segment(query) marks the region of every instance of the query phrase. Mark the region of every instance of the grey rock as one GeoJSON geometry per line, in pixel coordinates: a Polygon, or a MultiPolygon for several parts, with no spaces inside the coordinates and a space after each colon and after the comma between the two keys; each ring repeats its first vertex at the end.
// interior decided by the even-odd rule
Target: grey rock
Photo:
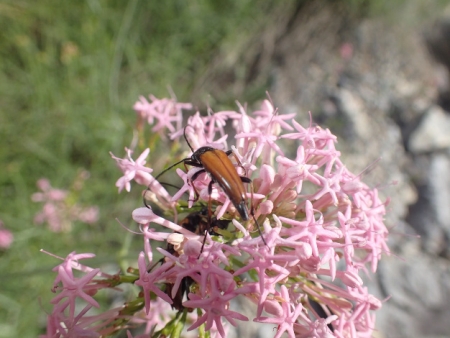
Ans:
{"type": "MultiPolygon", "coordinates": [[[[363,20],[350,24],[352,32],[343,37],[336,33],[340,22],[338,18],[333,21],[333,30],[320,30],[316,42],[308,39],[308,32],[313,31],[314,20],[294,23],[275,49],[278,57],[284,61],[273,69],[274,86],[269,92],[282,113],[298,112],[301,123],[309,124],[308,110],[312,112],[314,122],[327,127],[338,136],[338,148],[341,152],[344,163],[354,172],[364,174],[364,181],[379,189],[381,196],[390,197],[386,222],[391,229],[390,247],[393,254],[382,259],[378,273],[367,280],[369,288],[381,299],[385,299],[383,307],[377,314],[377,329],[373,336],[390,338],[405,337],[450,337],[450,267],[448,243],[450,236],[450,162],[448,151],[450,147],[450,119],[437,101],[442,88],[435,79],[436,69],[422,37],[423,27],[405,30],[380,20],[363,20]],[[337,51],[344,42],[353,46],[353,53],[350,59],[339,58],[337,51]]],[[[324,9],[315,13],[322,18],[331,14],[324,9]]]]}
{"type": "Polygon", "coordinates": [[[412,134],[408,143],[410,151],[415,153],[428,152],[445,149],[450,147],[450,117],[443,109],[438,106],[433,106],[425,115],[419,126],[412,134]]]}

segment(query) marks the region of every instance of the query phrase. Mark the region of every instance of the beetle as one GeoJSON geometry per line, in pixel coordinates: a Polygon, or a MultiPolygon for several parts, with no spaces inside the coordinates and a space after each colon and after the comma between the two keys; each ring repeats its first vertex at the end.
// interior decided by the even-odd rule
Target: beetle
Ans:
{"type": "MultiPolygon", "coordinates": [[[[214,218],[210,221],[208,216],[209,212],[207,208],[203,208],[199,211],[193,212],[187,215],[179,224],[182,227],[194,233],[199,235],[207,232],[212,235],[218,235],[214,230],[217,228],[222,229],[226,229],[231,221],[227,220],[218,220],[214,218]]],[[[176,295],[172,298],[172,292],[173,284],[169,283],[166,283],[164,292],[173,300],[172,308],[180,311],[184,310],[184,306],[182,305],[184,294],[189,300],[188,295],[190,288],[194,281],[191,277],[184,277],[177,291],[176,295]]],[[[173,244],[167,243],[167,251],[175,256],[179,256],[175,250],[173,244]]]]}
{"type": "MultiPolygon", "coordinates": [[[[189,142],[186,135],[186,126],[183,133],[185,140],[192,152],[191,157],[183,159],[168,167],[155,177],[155,181],[166,172],[181,163],[183,163],[187,171],[187,166],[194,166],[202,169],[198,171],[191,177],[190,181],[193,182],[202,174],[206,172],[210,175],[211,180],[208,186],[208,193],[211,197],[213,184],[216,183],[223,190],[235,207],[244,222],[249,220],[249,212],[247,204],[247,198],[244,183],[252,184],[252,180],[247,177],[239,175],[229,157],[232,153],[232,150],[224,151],[207,146],[201,147],[195,151],[189,142]]],[[[259,226],[254,215],[253,206],[251,203],[250,213],[253,217],[264,244],[266,243],[259,226]]],[[[211,211],[211,198],[209,201],[209,218],[211,211]]],[[[199,194],[194,187],[197,200],[199,194]]]]}

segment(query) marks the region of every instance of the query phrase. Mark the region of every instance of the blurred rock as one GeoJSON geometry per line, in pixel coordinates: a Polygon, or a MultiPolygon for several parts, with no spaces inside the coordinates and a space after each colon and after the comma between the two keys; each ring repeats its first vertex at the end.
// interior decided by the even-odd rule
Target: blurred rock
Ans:
{"type": "Polygon", "coordinates": [[[424,174],[424,178],[419,187],[419,198],[417,202],[410,206],[409,213],[407,217],[408,223],[422,236],[422,246],[425,251],[434,255],[450,258],[450,246],[449,242],[450,234],[450,159],[448,153],[434,153],[421,160],[426,163],[424,174]]]}
{"type": "Polygon", "coordinates": [[[385,337],[449,337],[450,297],[450,271],[447,259],[441,259],[422,253],[418,241],[413,240],[402,248],[398,256],[387,257],[380,265],[377,275],[377,283],[372,283],[378,287],[379,297],[387,299],[383,305],[383,310],[377,314],[378,327],[385,337]]]}
{"type": "Polygon", "coordinates": [[[380,189],[380,195],[391,198],[386,222],[391,229],[390,247],[394,254],[382,260],[378,273],[367,281],[370,289],[381,299],[385,299],[382,310],[377,313],[377,337],[450,337],[450,260],[450,117],[444,109],[443,98],[447,90],[450,48],[438,48],[440,57],[434,60],[428,52],[433,50],[422,37],[433,37],[432,46],[447,46],[450,39],[450,24],[444,22],[444,28],[435,23],[424,36],[425,26],[403,27],[377,19],[358,19],[332,5],[320,7],[316,1],[313,5],[307,6],[290,21],[282,36],[272,43],[274,66],[271,73],[274,85],[270,90],[271,97],[282,113],[298,112],[302,123],[309,124],[308,110],[312,112],[313,122],[330,128],[339,138],[337,148],[341,151],[344,163],[354,172],[364,174],[364,181],[380,189]],[[445,62],[437,65],[443,54],[445,62]],[[433,34],[433,30],[438,30],[440,34],[433,34]]]}
{"type": "Polygon", "coordinates": [[[444,110],[438,106],[433,106],[425,115],[420,124],[412,134],[409,140],[409,150],[414,153],[429,152],[450,148],[450,115],[446,114],[444,110]]]}

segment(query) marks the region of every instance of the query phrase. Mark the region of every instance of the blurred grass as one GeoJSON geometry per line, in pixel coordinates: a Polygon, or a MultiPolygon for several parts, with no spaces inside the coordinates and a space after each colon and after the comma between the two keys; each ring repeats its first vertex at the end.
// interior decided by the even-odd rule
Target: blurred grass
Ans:
{"type": "MultiPolygon", "coordinates": [[[[134,186],[131,193],[118,195],[114,184],[120,174],[108,152],[123,156],[123,147],[130,144],[136,116],[131,108],[139,96],[152,93],[158,97],[169,97],[169,85],[182,103],[207,97],[208,83],[198,84],[206,79],[213,59],[218,64],[222,59],[236,69],[234,76],[224,87],[223,98],[208,97],[209,102],[225,100],[233,81],[246,78],[249,74],[245,64],[233,65],[237,53],[245,49],[246,39],[262,28],[270,27],[270,16],[280,8],[288,13],[303,1],[258,1],[254,0],[226,1],[203,0],[193,1],[116,1],[97,0],[56,2],[48,0],[19,2],[10,0],[0,2],[0,162],[2,166],[0,178],[0,218],[15,235],[12,247],[0,254],[0,337],[36,337],[45,327],[45,311],[50,311],[49,301],[53,296],[50,291],[54,275],[50,270],[59,262],[38,251],[42,248],[64,257],[73,250],[98,254],[95,261],[86,263],[95,266],[108,262],[116,262],[124,255],[131,259],[142,246],[140,238],[126,237],[114,218],[132,226],[130,215],[134,208],[141,206],[140,187],[134,186]],[[49,178],[55,188],[68,189],[81,168],[92,173],[80,195],[80,203],[99,206],[101,214],[99,222],[93,227],[77,222],[70,233],[52,233],[43,226],[33,225],[33,218],[42,206],[31,202],[30,195],[37,190],[36,181],[42,177],[49,178]],[[196,97],[192,97],[192,88],[197,88],[196,97]]],[[[248,89],[249,96],[262,98],[267,87],[267,81],[248,89]]],[[[357,7],[370,1],[347,1],[357,7]]],[[[249,97],[238,97],[243,102],[249,97]]]]}

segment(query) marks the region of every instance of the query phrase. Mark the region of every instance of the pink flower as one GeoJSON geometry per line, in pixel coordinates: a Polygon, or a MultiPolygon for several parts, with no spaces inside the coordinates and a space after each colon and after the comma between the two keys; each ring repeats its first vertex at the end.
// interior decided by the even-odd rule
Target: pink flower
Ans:
{"type": "Polygon", "coordinates": [[[99,217],[99,208],[96,206],[92,206],[84,209],[81,209],[78,214],[78,219],[83,222],[87,224],[93,224],[97,222],[99,217]]]}
{"type": "Polygon", "coordinates": [[[101,269],[94,269],[83,266],[78,263],[78,259],[88,258],[93,257],[93,254],[77,254],[73,252],[66,257],[63,263],[53,269],[58,273],[54,283],[53,291],[59,293],[51,301],[54,306],[52,314],[48,316],[48,328],[47,337],[74,336],[99,337],[99,335],[94,328],[89,328],[94,321],[89,321],[85,314],[93,307],[99,307],[98,303],[93,297],[97,290],[103,286],[96,284],[93,280],[99,273],[101,269]],[[75,277],[73,273],[74,268],[85,272],[85,274],[79,278],[75,277]],[[84,302],[86,305],[80,312],[79,308],[80,302],[84,302]]]}
{"type": "Polygon", "coordinates": [[[238,276],[252,269],[258,274],[259,286],[258,291],[260,294],[256,316],[259,317],[263,310],[263,305],[266,300],[267,296],[275,291],[274,287],[277,283],[286,278],[290,275],[290,271],[283,266],[286,262],[290,262],[297,259],[292,255],[283,254],[279,255],[274,253],[277,244],[283,243],[284,239],[279,236],[281,227],[277,227],[272,229],[266,237],[267,246],[262,245],[262,243],[256,243],[252,240],[242,241],[238,245],[241,250],[248,253],[251,257],[245,266],[235,271],[234,275],[238,276]],[[282,266],[274,262],[283,262],[282,266]]]}
{"type": "Polygon", "coordinates": [[[51,301],[51,303],[55,304],[59,303],[62,299],[66,298],[68,299],[57,307],[57,311],[63,311],[69,306],[70,313],[69,317],[72,318],[74,317],[75,305],[75,299],[78,297],[84,299],[88,303],[95,307],[99,307],[98,302],[86,293],[84,289],[89,282],[91,282],[92,278],[96,276],[100,269],[95,269],[91,271],[84,276],[80,278],[74,278],[72,274],[68,274],[63,267],[60,266],[58,270],[58,274],[61,279],[63,285],[62,292],[51,301]]]}
{"type": "Polygon", "coordinates": [[[167,273],[166,271],[170,266],[171,264],[166,263],[151,272],[147,272],[147,269],[145,260],[145,256],[143,252],[141,252],[138,259],[140,278],[134,283],[137,285],[142,287],[144,292],[146,313],[148,314],[150,309],[150,292],[156,293],[156,295],[170,304],[172,304],[172,299],[164,293],[158,288],[157,283],[164,281],[164,278],[167,273]]]}
{"type": "Polygon", "coordinates": [[[229,265],[227,256],[231,254],[239,255],[239,251],[232,247],[215,242],[210,239],[210,244],[206,244],[203,249],[200,256],[201,244],[196,240],[189,240],[184,243],[183,251],[177,257],[166,251],[160,250],[166,257],[166,262],[172,262],[173,266],[167,272],[167,281],[173,285],[172,294],[173,298],[186,277],[189,277],[198,283],[199,287],[198,294],[204,297],[211,291],[211,283],[215,283],[216,280],[220,280],[220,288],[226,290],[231,285],[237,287],[233,279],[233,275],[229,272],[218,266],[220,264],[229,265]]]}
{"type": "Polygon", "coordinates": [[[234,311],[229,310],[229,301],[237,296],[234,283],[230,283],[227,289],[223,290],[220,286],[220,282],[216,277],[210,284],[211,288],[208,297],[203,298],[195,294],[191,294],[191,300],[187,301],[183,304],[187,307],[198,308],[203,308],[204,314],[187,330],[192,330],[200,326],[201,324],[206,323],[205,329],[209,331],[214,323],[215,324],[219,333],[220,333],[221,337],[225,337],[225,332],[222,323],[222,317],[226,318],[232,325],[236,326],[235,319],[246,321],[248,321],[247,317],[234,311]]]}
{"type": "Polygon", "coordinates": [[[100,290],[106,288],[110,288],[120,283],[120,276],[112,276],[102,272],[97,268],[93,268],[80,264],[78,261],[82,259],[95,257],[91,253],[79,254],[72,252],[64,259],[64,261],[53,269],[57,273],[52,291],[58,294],[51,301],[54,306],[51,314],[48,315],[47,330],[47,334],[40,337],[98,337],[110,334],[120,329],[121,325],[117,320],[123,320],[127,316],[119,314],[123,311],[123,306],[92,315],[90,310],[94,307],[99,308],[98,302],[94,299],[94,295],[100,290]],[[81,273],[81,277],[75,277],[74,270],[78,270],[77,274],[81,273]]]}
{"type": "Polygon", "coordinates": [[[147,314],[145,310],[137,313],[132,317],[131,321],[132,323],[145,324],[146,326],[145,333],[147,338],[151,332],[159,330],[165,327],[167,322],[171,321],[173,314],[173,312],[168,302],[160,298],[156,298],[156,300],[152,301],[151,306],[147,314]]]}
{"type": "MultiPolygon", "coordinates": [[[[181,226],[154,214],[152,210],[148,208],[138,208],[133,211],[132,217],[137,223],[145,225],[151,223],[156,223],[160,225],[164,226],[173,231],[181,233],[189,238],[195,239],[199,239],[201,237],[194,234],[188,230],[183,228],[181,226]]],[[[165,233],[165,237],[169,234],[165,233]]],[[[158,236],[162,236],[159,233],[158,236]]]]}
{"type": "MultiPolygon", "coordinates": [[[[132,217],[139,225],[145,243],[137,261],[138,269],[129,268],[128,273],[108,276],[95,269],[78,264],[78,260],[89,256],[72,253],[56,268],[55,291],[61,291],[52,302],[56,304],[48,322],[48,335],[93,335],[100,332],[104,335],[135,325],[147,325],[146,333],[161,326],[161,334],[182,333],[182,326],[189,323],[189,330],[199,329],[217,333],[217,337],[226,337],[226,323],[233,325],[250,319],[230,308],[233,301],[245,297],[255,304],[252,319],[257,322],[272,323],[277,331],[275,337],[280,337],[286,333],[288,337],[371,337],[374,328],[375,311],[381,307],[381,302],[368,292],[361,275],[370,268],[375,272],[383,253],[390,253],[386,243],[388,232],[383,221],[386,203],[381,202],[376,189],[371,189],[345,167],[335,146],[337,139],[329,130],[311,124],[305,128],[294,120],[294,114],[283,115],[267,99],[253,114],[238,104],[238,111],[224,111],[202,117],[199,112],[187,119],[187,126],[182,127],[182,106],[174,101],[151,97],[152,103],[143,98],[134,106],[137,111],[166,142],[185,136],[193,151],[206,146],[227,152],[238,174],[252,179],[252,184],[246,183],[246,207],[250,217],[242,216],[241,205],[231,202],[233,187],[226,188],[227,177],[219,187],[213,170],[197,173],[205,168],[190,158],[184,163],[186,170],[178,169],[177,185],[182,187],[171,196],[151,174],[153,170],[146,166],[147,148],[134,162],[128,149],[126,159],[114,158],[124,175],[115,183],[119,190],[131,190],[131,180],[145,186],[146,207],[134,210],[132,217]],[[117,286],[122,283],[133,284],[143,292],[120,308],[103,315],[88,316],[87,311],[98,305],[93,297],[100,288],[117,286]],[[163,259],[153,263],[154,247],[163,259]],[[226,134],[225,124],[234,127],[234,133],[226,134]],[[74,277],[73,268],[85,273],[80,277],[74,277]],[[74,306],[76,300],[84,304],[79,312],[74,306]],[[188,215],[177,225],[178,214],[188,215]],[[181,312],[166,311],[172,305],[181,312]],[[295,148],[286,150],[286,141],[295,148]],[[164,250],[159,242],[166,242],[164,250]]],[[[40,182],[46,191],[50,190],[48,182],[40,182]]],[[[179,159],[187,155],[181,153],[172,155],[179,159]]],[[[39,194],[38,199],[48,201],[39,194]]]]}
{"type": "Polygon", "coordinates": [[[164,254],[166,263],[173,265],[163,272],[167,282],[172,285],[172,298],[186,277],[194,281],[182,306],[201,309],[202,313],[190,330],[205,322],[207,331],[215,323],[219,333],[223,338],[222,317],[234,325],[235,314],[228,312],[229,301],[243,294],[256,303],[255,320],[278,323],[278,337],[285,331],[289,336],[322,337],[357,336],[359,331],[365,334],[373,329],[373,311],[379,305],[372,296],[368,297],[359,274],[369,263],[374,271],[383,252],[390,253],[386,244],[387,230],[383,222],[385,204],[380,201],[375,190],[368,187],[345,168],[335,147],[336,137],[329,130],[311,125],[305,128],[292,119],[293,115],[281,115],[268,101],[264,101],[261,109],[251,115],[241,106],[238,112],[221,112],[204,117],[197,114],[188,119],[188,126],[172,133],[172,138],[178,138],[185,132],[189,143],[195,150],[203,146],[233,150],[237,173],[253,178],[253,193],[247,193],[260,228],[263,224],[262,239],[253,220],[243,223],[226,193],[215,184],[211,185],[211,175],[203,174],[192,178],[201,168],[189,167],[187,172],[177,169],[183,186],[172,198],[175,207],[188,204],[189,208],[200,207],[202,202],[210,204],[215,216],[233,220],[235,228],[221,233],[225,237],[212,239],[209,234],[202,252],[202,239],[188,234],[185,229],[180,229],[168,220],[152,214],[143,218],[150,228],[153,221],[189,237],[177,242],[176,254],[159,249],[164,254]],[[301,306],[300,299],[315,298],[328,310],[329,316],[322,319],[311,306],[301,306]],[[290,159],[282,149],[284,138],[297,142],[296,158],[290,159]],[[228,119],[236,129],[235,146],[228,146],[232,143],[222,128],[228,119]],[[270,318],[262,314],[269,309],[278,316],[270,318]],[[181,201],[188,191],[188,202],[181,201]],[[332,322],[334,333],[327,327],[332,322]],[[334,284],[336,279],[343,283],[334,284]]]}
{"type": "MultiPolygon", "coordinates": [[[[43,202],[44,204],[41,212],[37,213],[34,218],[34,222],[38,224],[47,223],[50,230],[55,232],[70,231],[72,227],[73,222],[78,220],[88,224],[92,224],[97,222],[99,212],[97,206],[82,207],[75,203],[74,202],[74,196],[68,191],[52,188],[49,181],[46,179],[39,179],[37,185],[43,192],[34,193],[31,198],[35,202],[43,202]]],[[[74,185],[74,190],[79,190],[82,180],[88,179],[88,174],[84,171],[80,177],[76,178],[76,181],[74,185]]]]}
{"type": "Polygon", "coordinates": [[[151,103],[141,96],[139,101],[134,104],[134,109],[142,119],[147,120],[148,124],[152,125],[155,124],[152,129],[153,132],[157,132],[163,135],[167,128],[169,132],[173,132],[177,129],[181,129],[182,117],[182,110],[192,110],[192,104],[188,103],[178,103],[173,99],[158,99],[154,96],[150,94],[151,103]]]}
{"type": "Polygon", "coordinates": [[[132,151],[126,148],[127,155],[128,159],[121,159],[117,157],[110,153],[111,157],[114,159],[121,170],[125,175],[117,180],[116,185],[119,189],[119,193],[124,189],[129,192],[131,188],[130,182],[133,180],[145,186],[147,186],[154,180],[150,174],[153,170],[144,166],[146,162],[146,158],[151,150],[147,148],[147,149],[141,154],[135,162],[131,156],[132,151]]]}
{"type": "Polygon", "coordinates": [[[95,257],[95,254],[88,253],[78,254],[74,251],[69,254],[64,260],[64,261],[53,269],[54,272],[59,272],[54,282],[53,291],[57,289],[59,283],[62,282],[62,275],[60,275],[60,269],[64,270],[64,276],[69,276],[69,278],[74,279],[73,272],[74,269],[79,270],[86,272],[91,272],[93,269],[85,267],[78,262],[78,260],[91,258],[95,257]]]}
{"type": "Polygon", "coordinates": [[[296,324],[299,316],[307,323],[309,323],[309,319],[305,316],[301,314],[302,308],[301,302],[294,306],[290,300],[290,298],[287,289],[284,285],[281,285],[281,294],[276,291],[273,293],[277,296],[280,297],[281,303],[280,315],[277,317],[262,317],[254,320],[263,323],[271,323],[278,324],[277,331],[275,338],[279,338],[285,332],[287,332],[290,338],[295,338],[294,328],[294,324],[296,324]]]}
{"type": "Polygon", "coordinates": [[[149,155],[150,149],[145,149],[135,162],[131,157],[132,151],[126,148],[127,155],[128,159],[122,159],[115,156],[110,152],[111,157],[115,160],[119,168],[123,173],[124,175],[116,181],[116,185],[119,189],[119,193],[124,189],[129,192],[131,190],[131,186],[130,182],[134,180],[138,184],[145,186],[154,194],[153,198],[158,200],[165,207],[171,207],[171,197],[164,187],[150,174],[153,170],[145,166],[147,156],[149,155]]]}
{"type": "Polygon", "coordinates": [[[11,231],[5,228],[3,223],[0,219],[0,249],[8,249],[12,243],[14,237],[11,231]]]}
{"type": "Polygon", "coordinates": [[[43,192],[34,193],[32,196],[32,200],[35,202],[56,201],[61,201],[65,199],[68,193],[68,192],[64,190],[56,189],[52,188],[48,179],[42,178],[37,181],[37,185],[39,189],[43,191],[43,192]]]}

